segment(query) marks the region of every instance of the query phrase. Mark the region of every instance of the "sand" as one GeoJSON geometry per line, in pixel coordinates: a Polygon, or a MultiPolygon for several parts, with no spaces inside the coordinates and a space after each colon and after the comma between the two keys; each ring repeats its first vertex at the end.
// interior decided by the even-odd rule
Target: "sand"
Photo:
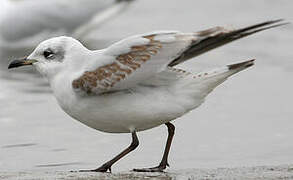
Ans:
{"type": "Polygon", "coordinates": [[[116,180],[120,179],[127,180],[142,180],[146,179],[151,180],[185,180],[202,179],[206,180],[213,179],[247,179],[268,180],[289,179],[293,179],[293,165],[282,165],[278,166],[263,166],[251,167],[229,168],[205,169],[180,170],[162,173],[138,173],[129,171],[129,172],[98,173],[87,173],[59,171],[47,172],[14,172],[0,173],[0,179],[5,180],[49,180],[53,179],[76,180],[95,180],[93,179],[106,180],[110,179],[116,180]]]}

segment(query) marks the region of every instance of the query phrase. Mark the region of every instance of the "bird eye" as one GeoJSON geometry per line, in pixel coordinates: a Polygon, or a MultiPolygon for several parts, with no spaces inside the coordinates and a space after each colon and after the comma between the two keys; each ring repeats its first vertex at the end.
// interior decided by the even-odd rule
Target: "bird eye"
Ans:
{"type": "Polygon", "coordinates": [[[43,56],[47,59],[51,59],[55,56],[54,55],[53,51],[49,50],[45,50],[43,53],[43,56]]]}

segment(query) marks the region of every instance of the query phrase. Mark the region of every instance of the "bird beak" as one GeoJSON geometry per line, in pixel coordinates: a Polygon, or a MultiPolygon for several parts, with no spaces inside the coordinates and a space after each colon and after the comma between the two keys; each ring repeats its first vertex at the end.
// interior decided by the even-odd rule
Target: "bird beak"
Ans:
{"type": "Polygon", "coordinates": [[[31,65],[36,62],[39,62],[36,60],[24,58],[22,59],[14,60],[9,64],[8,69],[15,68],[22,66],[31,65]]]}

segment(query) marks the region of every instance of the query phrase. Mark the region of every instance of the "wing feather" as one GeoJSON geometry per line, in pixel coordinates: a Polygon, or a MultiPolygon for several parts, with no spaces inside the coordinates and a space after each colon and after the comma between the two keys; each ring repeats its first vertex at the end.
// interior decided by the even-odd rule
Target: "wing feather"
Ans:
{"type": "Polygon", "coordinates": [[[235,30],[229,30],[222,27],[218,27],[194,33],[168,32],[159,32],[130,37],[112,45],[108,48],[104,50],[97,60],[96,67],[93,71],[86,71],[78,78],[73,81],[72,85],[75,91],[88,94],[96,94],[132,88],[138,84],[142,84],[156,75],[166,70],[166,68],[174,66],[203,53],[233,41],[261,31],[286,24],[284,23],[275,24],[282,20],[277,20],[273,21],[269,21],[244,28],[235,30]],[[101,65],[99,62],[104,62],[106,59],[106,64],[101,65]]]}
{"type": "Polygon", "coordinates": [[[165,69],[170,62],[184,50],[189,46],[194,36],[176,32],[162,32],[160,33],[153,33],[129,38],[121,41],[111,46],[103,52],[101,58],[104,56],[111,56],[115,60],[108,64],[98,67],[92,71],[85,71],[83,75],[73,81],[72,84],[73,88],[77,91],[85,92],[87,94],[96,94],[128,88],[130,88],[138,83],[147,79],[165,69]]]}

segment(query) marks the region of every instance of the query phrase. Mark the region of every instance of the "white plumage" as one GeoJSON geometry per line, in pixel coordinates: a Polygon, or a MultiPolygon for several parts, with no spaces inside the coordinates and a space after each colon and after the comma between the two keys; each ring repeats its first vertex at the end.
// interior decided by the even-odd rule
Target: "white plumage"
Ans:
{"type": "MultiPolygon", "coordinates": [[[[162,32],[158,34],[150,34],[135,36],[121,41],[113,45],[106,49],[97,51],[91,51],[82,46],[79,42],[71,38],[65,37],[54,38],[44,42],[27,58],[30,59],[37,59],[39,62],[34,64],[40,72],[48,78],[52,89],[60,105],[64,111],[77,120],[97,130],[114,133],[126,133],[148,129],[163,124],[179,117],[203,103],[204,99],[208,93],[227,78],[236,72],[243,70],[245,66],[230,70],[227,66],[197,75],[185,72],[168,66],[171,62],[183,53],[197,36],[191,34],[162,32]],[[140,63],[140,67],[135,70],[126,65],[119,63],[119,68],[116,68],[117,72],[125,75],[121,80],[112,86],[105,87],[98,85],[106,81],[110,84],[116,80],[108,76],[101,74],[102,80],[98,83],[99,69],[117,62],[118,57],[131,52],[138,54],[134,54],[133,62],[140,63]],[[138,47],[150,46],[152,40],[142,37],[153,36],[153,41],[160,43],[161,47],[157,52],[149,55],[149,59],[144,62],[139,60],[142,51],[135,52],[131,47],[138,47]],[[61,49],[64,48],[65,55],[64,59],[57,62],[42,60],[42,52],[47,49],[61,49]],[[77,82],[79,86],[75,88],[73,83],[78,79],[83,79],[77,82]],[[118,70],[120,69],[129,70],[129,73],[118,70]],[[85,72],[98,72],[91,74],[85,74],[85,72]]],[[[243,65],[253,64],[250,61],[243,65]]]]}

